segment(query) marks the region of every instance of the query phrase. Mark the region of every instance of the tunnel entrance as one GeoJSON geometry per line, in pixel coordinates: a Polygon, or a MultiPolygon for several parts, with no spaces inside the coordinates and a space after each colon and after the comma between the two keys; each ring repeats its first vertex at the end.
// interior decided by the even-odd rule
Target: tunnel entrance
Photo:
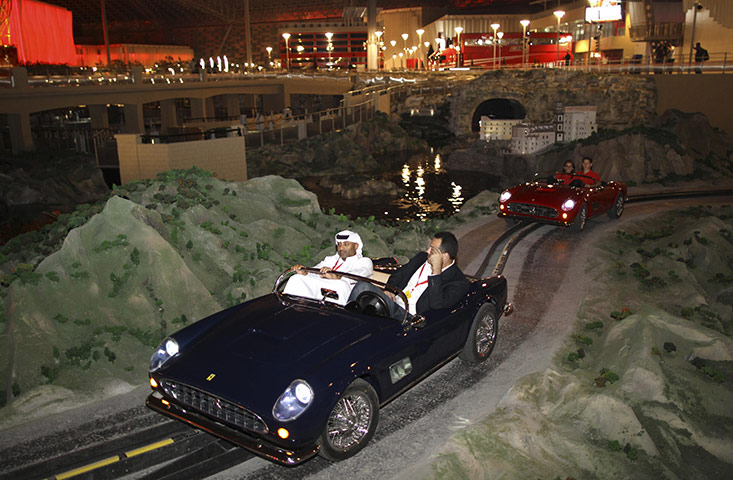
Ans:
{"type": "Polygon", "coordinates": [[[483,115],[493,119],[522,119],[526,117],[526,110],[520,102],[512,99],[498,98],[483,101],[475,110],[472,118],[471,127],[471,132],[479,132],[480,128],[480,120],[483,115]]]}

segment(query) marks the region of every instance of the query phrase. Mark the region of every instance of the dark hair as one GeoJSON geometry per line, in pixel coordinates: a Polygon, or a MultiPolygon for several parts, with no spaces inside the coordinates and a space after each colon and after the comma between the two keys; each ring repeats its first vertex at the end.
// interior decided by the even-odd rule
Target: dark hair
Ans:
{"type": "Polygon", "coordinates": [[[587,159],[589,160],[592,165],[593,163],[593,162],[592,158],[585,156],[587,157],[583,157],[582,161],[583,161],[587,159]]]}
{"type": "Polygon", "coordinates": [[[562,167],[564,168],[567,163],[570,163],[574,173],[575,169],[575,165],[573,161],[571,160],[567,160],[563,162],[562,167]]]}
{"type": "Polygon", "coordinates": [[[434,238],[441,239],[441,251],[449,254],[450,259],[455,259],[457,255],[458,249],[458,242],[454,234],[450,232],[445,231],[434,234],[434,238]]]}

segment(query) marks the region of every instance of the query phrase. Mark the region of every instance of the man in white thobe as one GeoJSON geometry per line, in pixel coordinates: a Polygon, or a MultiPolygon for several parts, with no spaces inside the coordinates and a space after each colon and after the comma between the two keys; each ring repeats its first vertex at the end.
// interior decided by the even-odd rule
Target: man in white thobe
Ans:
{"type": "Polygon", "coordinates": [[[362,255],[363,249],[363,244],[359,235],[351,231],[345,230],[335,235],[337,253],[326,257],[314,267],[320,269],[320,274],[310,274],[303,270],[304,266],[299,264],[293,265],[292,270],[299,274],[291,277],[282,293],[322,300],[325,292],[335,292],[337,299],[326,295],[326,300],[332,301],[341,305],[345,305],[356,281],[346,278],[342,278],[338,273],[348,273],[370,278],[373,272],[372,260],[362,255]]]}

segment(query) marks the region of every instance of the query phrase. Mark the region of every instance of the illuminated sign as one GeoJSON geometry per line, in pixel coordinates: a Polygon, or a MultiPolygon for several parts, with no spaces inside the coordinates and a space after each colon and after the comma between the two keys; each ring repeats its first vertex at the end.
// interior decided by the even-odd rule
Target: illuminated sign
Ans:
{"type": "Polygon", "coordinates": [[[620,0],[589,0],[590,6],[586,8],[585,15],[586,22],[592,23],[614,21],[622,20],[622,9],[620,0]]]}

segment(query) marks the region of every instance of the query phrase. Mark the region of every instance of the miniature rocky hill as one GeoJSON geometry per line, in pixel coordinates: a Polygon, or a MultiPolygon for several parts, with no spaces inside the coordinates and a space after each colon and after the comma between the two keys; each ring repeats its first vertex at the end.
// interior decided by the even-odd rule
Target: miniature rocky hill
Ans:
{"type": "Polygon", "coordinates": [[[598,246],[592,267],[596,278],[594,289],[597,293],[584,298],[574,332],[549,366],[518,381],[504,397],[494,413],[456,434],[450,442],[433,455],[434,461],[409,473],[414,478],[492,478],[499,472],[502,479],[552,478],[667,478],[672,479],[725,478],[733,460],[733,412],[730,401],[733,396],[733,328],[732,309],[733,212],[729,206],[721,208],[702,207],[657,216],[624,228],[598,246]]]}
{"type": "MultiPolygon", "coordinates": [[[[365,243],[364,254],[371,257],[398,256],[403,262],[426,242],[425,230],[456,219],[389,227],[368,218],[352,221],[342,215],[321,212],[316,195],[303,189],[297,181],[274,176],[259,177],[243,183],[219,181],[207,172],[196,169],[163,173],[156,180],[135,182],[116,189],[107,201],[94,206],[86,205],[39,231],[17,237],[0,248],[0,380],[0,406],[7,404],[15,416],[27,409],[42,415],[41,405],[91,400],[147,382],[147,365],[153,350],[167,334],[229,306],[269,293],[277,276],[294,263],[313,265],[334,251],[334,233],[347,228],[358,232],[365,243]]],[[[476,210],[481,199],[466,204],[464,212],[476,210]]],[[[481,198],[495,205],[496,193],[481,198]]]]}
{"type": "Polygon", "coordinates": [[[31,152],[15,156],[0,156],[0,244],[25,230],[52,220],[43,211],[51,213],[58,211],[66,212],[71,211],[79,204],[100,200],[107,195],[108,189],[101,172],[91,156],[71,152],[31,152]]]}
{"type": "Polygon", "coordinates": [[[348,127],[339,132],[326,134],[301,140],[297,143],[273,146],[269,145],[247,153],[247,161],[248,173],[250,177],[274,174],[292,178],[315,175],[347,174],[379,170],[388,167],[377,162],[375,158],[398,152],[414,152],[427,150],[427,143],[420,139],[412,137],[395,122],[390,121],[389,117],[378,111],[372,119],[348,127]]]}
{"type": "Polygon", "coordinates": [[[561,147],[540,157],[539,163],[540,169],[553,170],[558,168],[565,159],[574,159],[577,166],[584,155],[594,159],[594,169],[605,179],[614,179],[634,184],[672,181],[699,178],[714,180],[721,177],[733,177],[733,140],[723,132],[711,127],[705,115],[700,113],[690,114],[670,109],[649,126],[633,128],[619,132],[603,131],[584,140],[561,147]]]}

